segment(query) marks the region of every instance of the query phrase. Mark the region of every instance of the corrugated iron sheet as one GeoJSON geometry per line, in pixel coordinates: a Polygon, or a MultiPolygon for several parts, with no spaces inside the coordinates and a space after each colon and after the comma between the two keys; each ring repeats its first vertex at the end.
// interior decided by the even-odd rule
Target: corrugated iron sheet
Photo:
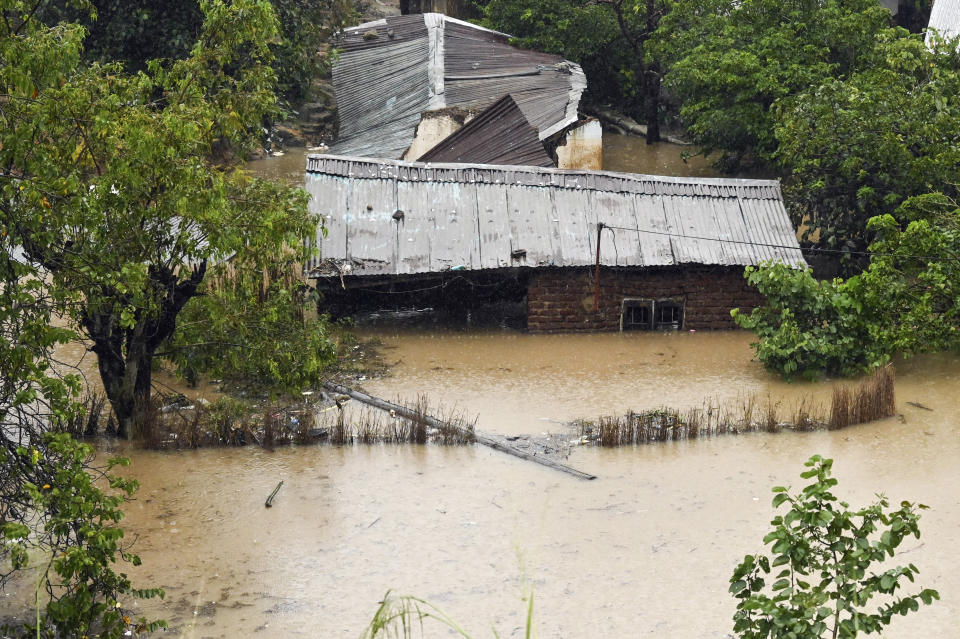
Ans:
{"type": "Polygon", "coordinates": [[[396,16],[346,29],[337,44],[341,51],[333,67],[333,79],[340,111],[340,138],[333,148],[334,153],[354,156],[400,158],[412,142],[422,111],[457,106],[485,108],[511,93],[518,106],[542,140],[576,122],[579,100],[586,87],[586,79],[580,67],[557,56],[519,49],[508,44],[509,36],[438,14],[429,14],[396,16]]]}
{"type": "Polygon", "coordinates": [[[960,36],[960,0],[936,0],[933,5],[928,23],[928,30],[926,38],[927,45],[930,46],[932,38],[931,29],[936,31],[944,38],[949,39],[960,36]]]}
{"type": "Polygon", "coordinates": [[[441,162],[551,167],[555,166],[538,137],[537,132],[530,124],[511,96],[507,95],[471,120],[460,129],[443,140],[419,158],[420,162],[441,162]]]}
{"type": "Polygon", "coordinates": [[[663,266],[690,263],[713,265],[753,265],[770,260],[795,265],[805,264],[776,181],[709,178],[682,178],[529,167],[453,164],[440,165],[313,154],[308,159],[306,184],[311,196],[311,210],[323,216],[328,235],[316,237],[321,254],[306,267],[316,275],[331,275],[347,268],[353,275],[429,273],[461,268],[470,270],[526,266],[586,266],[594,263],[598,222],[610,227],[601,234],[601,263],[608,266],[663,266]]]}

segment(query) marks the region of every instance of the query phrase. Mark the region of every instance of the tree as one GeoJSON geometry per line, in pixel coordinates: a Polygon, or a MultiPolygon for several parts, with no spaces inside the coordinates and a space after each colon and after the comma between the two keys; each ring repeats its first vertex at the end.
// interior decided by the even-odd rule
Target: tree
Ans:
{"type": "Polygon", "coordinates": [[[177,366],[178,372],[189,380],[194,380],[201,374],[253,384],[274,394],[292,394],[321,381],[322,373],[337,360],[337,347],[329,337],[330,328],[327,316],[311,317],[308,307],[317,308],[314,291],[300,279],[300,264],[288,259],[271,265],[266,272],[255,263],[242,264],[234,261],[207,277],[200,294],[186,305],[176,331],[166,343],[167,357],[177,366]]]}
{"type": "Polygon", "coordinates": [[[787,506],[789,511],[772,519],[773,530],[764,537],[764,544],[771,544],[770,555],[747,555],[731,576],[730,591],[738,601],[733,630],[741,639],[759,639],[769,637],[794,637],[798,639],[849,638],[881,631],[890,623],[894,615],[905,615],[940,598],[936,590],[924,589],[909,595],[902,594],[904,578],[912,583],[919,570],[912,564],[887,568],[878,573],[872,571],[895,553],[903,540],[911,536],[919,538],[919,514],[926,506],[904,501],[897,510],[888,510],[889,501],[881,495],[873,505],[851,511],[848,504],[837,499],[830,490],[839,482],[830,476],[833,460],[814,455],[804,464],[808,469],[800,477],[814,481],[795,496],[784,487],[774,487],[773,507],[787,506]],[[865,607],[877,595],[884,597],[874,613],[865,607]],[[775,570],[774,583],[766,583],[775,570]]]}
{"type": "Polygon", "coordinates": [[[940,43],[932,50],[927,48],[920,36],[904,37],[892,30],[882,33],[877,44],[876,64],[842,78],[829,78],[779,102],[774,111],[777,148],[773,156],[790,174],[784,191],[796,224],[806,224],[808,238],[815,238],[819,246],[861,252],[871,242],[866,222],[873,216],[893,213],[909,197],[937,191],[956,198],[960,181],[960,60],[955,43],[940,43]]]}
{"type": "Polygon", "coordinates": [[[872,63],[876,39],[889,25],[891,13],[874,0],[746,0],[734,4],[724,0],[677,0],[661,26],[668,67],[664,83],[681,101],[680,115],[697,144],[707,152],[719,151],[727,169],[743,164],[768,162],[777,147],[774,131],[776,117],[772,108],[777,101],[822,83],[829,78],[841,78],[872,63]]]}
{"type": "Polygon", "coordinates": [[[890,350],[878,342],[873,333],[878,321],[886,321],[887,314],[875,315],[869,307],[865,308],[857,286],[858,280],[846,281],[840,279],[821,281],[814,278],[811,269],[799,270],[783,264],[768,264],[758,268],[747,267],[745,277],[764,297],[765,303],[747,315],[734,308],[732,315],[739,326],[755,333],[758,341],[752,344],[760,361],[769,369],[790,378],[797,375],[812,379],[822,374],[854,375],[885,363],[890,358],[890,350]]]}
{"type": "Polygon", "coordinates": [[[267,44],[278,32],[271,5],[264,0],[206,1],[201,4],[205,19],[201,35],[187,58],[167,63],[151,62],[146,71],[129,75],[118,65],[82,62],[83,29],[75,25],[46,26],[33,19],[34,6],[19,0],[0,0],[5,19],[0,25],[0,207],[6,229],[30,263],[48,272],[51,286],[61,297],[74,296],[66,309],[97,356],[101,377],[123,435],[131,432],[138,407],[149,399],[152,361],[157,348],[174,332],[178,313],[197,292],[211,262],[280,254],[284,247],[303,247],[303,240],[315,233],[316,221],[306,213],[303,191],[256,179],[232,166],[231,158],[241,158],[255,145],[261,119],[275,111],[274,78],[267,44]]]}
{"type": "Polygon", "coordinates": [[[484,22],[487,26],[513,34],[520,45],[564,56],[582,65],[589,78],[590,92],[597,99],[613,98],[617,102],[627,105],[631,111],[647,124],[647,143],[659,140],[662,103],[661,86],[662,69],[651,42],[669,5],[667,0],[501,0],[491,0],[484,6],[484,22]]]}
{"type": "Polygon", "coordinates": [[[861,273],[845,280],[817,281],[809,270],[796,270],[781,264],[746,269],[746,279],[764,295],[767,302],[747,315],[734,310],[733,317],[741,327],[754,331],[759,340],[753,345],[760,360],[767,368],[789,377],[798,374],[811,378],[823,374],[854,375],[871,369],[898,355],[954,350],[960,352],[960,208],[956,201],[938,192],[910,198],[892,214],[873,217],[867,225],[877,240],[870,246],[870,266],[861,273]]]}
{"type": "Polygon", "coordinates": [[[159,590],[136,590],[124,573],[114,572],[118,560],[140,562],[122,546],[121,504],[136,488],[135,482],[110,475],[109,468],[94,467],[91,447],[74,442],[68,435],[46,432],[51,423],[68,418],[78,408],[73,399],[80,386],[79,377],[60,373],[51,366],[52,348],[75,337],[72,331],[51,325],[51,315],[65,301],[45,286],[46,274],[25,263],[15,235],[5,223],[0,229],[0,588],[32,560],[38,568],[37,623],[4,631],[15,636],[54,637],[93,635],[116,638],[132,628],[155,629],[163,622],[132,621],[128,607],[130,599],[163,595],[159,590]]]}
{"type": "MultiPolygon", "coordinates": [[[[106,62],[122,62],[129,73],[146,70],[150,60],[159,59],[173,60],[186,57],[202,32],[204,15],[198,0],[171,0],[161,3],[150,0],[90,0],[89,6],[78,6],[74,0],[39,1],[39,19],[52,26],[62,21],[81,24],[88,32],[83,53],[88,60],[106,62]]],[[[297,104],[309,97],[312,82],[327,68],[327,42],[331,33],[353,19],[355,12],[352,0],[270,0],[279,22],[279,33],[267,42],[275,58],[274,64],[278,77],[278,90],[283,99],[292,104],[297,104]]]]}

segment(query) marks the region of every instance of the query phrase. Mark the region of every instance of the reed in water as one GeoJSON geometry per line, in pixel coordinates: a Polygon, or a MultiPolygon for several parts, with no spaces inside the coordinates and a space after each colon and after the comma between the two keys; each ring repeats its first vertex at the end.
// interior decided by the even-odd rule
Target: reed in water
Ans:
{"type": "Polygon", "coordinates": [[[754,432],[833,430],[890,417],[895,414],[894,371],[890,365],[878,369],[855,387],[839,386],[834,390],[829,411],[825,412],[808,397],[802,398],[782,421],[783,406],[768,397],[764,403],[759,403],[756,397],[750,397],[725,407],[709,404],[703,407],[684,411],[668,408],[662,408],[640,412],[630,412],[622,416],[604,416],[594,422],[580,421],[576,423],[582,439],[601,446],[622,446],[754,432]]]}

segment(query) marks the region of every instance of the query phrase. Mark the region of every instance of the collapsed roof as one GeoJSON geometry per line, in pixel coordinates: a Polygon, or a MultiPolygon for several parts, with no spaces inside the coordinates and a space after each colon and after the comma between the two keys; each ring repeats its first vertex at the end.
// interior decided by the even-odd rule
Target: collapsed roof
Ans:
{"type": "Polygon", "coordinates": [[[555,166],[538,137],[537,132],[530,124],[511,96],[507,95],[466,123],[463,127],[444,139],[417,159],[422,162],[465,163],[551,167],[555,166]]]}
{"type": "Polygon", "coordinates": [[[423,112],[456,106],[485,109],[509,93],[541,141],[577,122],[579,101],[587,83],[580,66],[556,56],[510,46],[509,36],[436,13],[390,17],[344,30],[338,43],[340,53],[332,68],[340,119],[340,136],[332,150],[334,154],[367,157],[401,158],[413,140],[423,112]]]}
{"type": "Polygon", "coordinates": [[[802,267],[806,264],[784,205],[778,181],[710,178],[684,178],[545,168],[455,164],[433,164],[324,155],[308,156],[306,186],[311,195],[310,211],[323,217],[324,227],[316,236],[321,255],[306,266],[309,276],[362,275],[396,275],[520,267],[592,265],[595,261],[598,223],[611,230],[601,234],[601,264],[606,266],[755,265],[768,260],[802,267]]]}

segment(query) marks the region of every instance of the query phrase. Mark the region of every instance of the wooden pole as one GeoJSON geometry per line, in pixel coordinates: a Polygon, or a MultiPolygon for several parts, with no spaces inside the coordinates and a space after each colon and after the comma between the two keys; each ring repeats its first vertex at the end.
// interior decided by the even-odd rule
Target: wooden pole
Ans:
{"type": "Polygon", "coordinates": [[[284,482],[281,480],[274,489],[268,497],[265,502],[265,507],[272,507],[273,500],[278,492],[282,486],[284,482]]]}
{"type": "Polygon", "coordinates": [[[600,267],[601,236],[604,225],[602,222],[598,222],[597,227],[597,234],[596,257],[594,291],[594,312],[597,313],[599,309],[599,289],[600,267]]]}
{"type": "MultiPolygon", "coordinates": [[[[517,448],[504,438],[496,435],[483,433],[478,431],[469,433],[477,443],[514,456],[569,474],[581,479],[594,480],[596,476],[576,469],[551,459],[517,448]]],[[[458,427],[430,416],[420,415],[408,407],[381,399],[332,382],[326,382],[323,387],[332,392],[347,395],[361,402],[386,411],[394,410],[396,414],[410,419],[421,418],[430,426],[434,428],[454,428],[466,433],[467,429],[458,427]]]]}

